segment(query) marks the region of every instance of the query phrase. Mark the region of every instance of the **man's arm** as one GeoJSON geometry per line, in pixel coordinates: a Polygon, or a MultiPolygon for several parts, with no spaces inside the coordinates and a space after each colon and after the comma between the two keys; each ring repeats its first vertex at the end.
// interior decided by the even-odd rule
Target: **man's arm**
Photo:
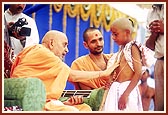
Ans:
{"type": "Polygon", "coordinates": [[[147,47],[152,50],[155,50],[155,41],[157,40],[158,34],[157,33],[153,33],[149,36],[149,40],[148,38],[146,42],[146,47],[147,47]]]}
{"type": "Polygon", "coordinates": [[[149,24],[149,29],[151,33],[152,34],[148,37],[150,38],[146,41],[146,46],[152,50],[156,49],[155,48],[155,42],[157,39],[159,35],[160,34],[164,34],[164,25],[163,21],[159,20],[155,20],[149,24]]]}
{"type": "Polygon", "coordinates": [[[72,70],[71,68],[70,74],[68,78],[69,81],[72,82],[78,82],[84,80],[88,80],[101,77],[106,77],[111,75],[111,74],[114,70],[116,68],[119,66],[119,62],[115,62],[117,63],[113,63],[115,64],[113,65],[107,69],[103,71],[86,71],[72,70]]]}

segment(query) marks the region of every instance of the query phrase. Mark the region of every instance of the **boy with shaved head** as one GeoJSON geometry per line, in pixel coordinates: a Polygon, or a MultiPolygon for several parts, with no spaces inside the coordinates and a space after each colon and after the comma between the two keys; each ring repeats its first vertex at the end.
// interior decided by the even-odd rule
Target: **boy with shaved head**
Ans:
{"type": "Polygon", "coordinates": [[[33,77],[41,79],[45,85],[47,98],[46,102],[47,102],[44,108],[45,110],[66,111],[91,111],[91,109],[88,105],[83,103],[83,98],[79,96],[74,96],[70,98],[66,101],[62,103],[58,101],[66,85],[67,79],[71,82],[79,82],[79,81],[92,79],[100,77],[106,77],[110,75],[113,72],[114,68],[118,67],[118,62],[116,63],[108,69],[107,69],[103,71],[98,71],[94,72],[92,71],[88,72],[84,71],[71,70],[62,60],[68,51],[68,41],[67,36],[63,33],[59,31],[54,30],[50,30],[52,31],[47,32],[43,38],[42,43],[43,44],[39,44],[25,48],[22,52],[20,52],[12,66],[11,72],[11,76],[12,78],[25,77],[33,77]]]}
{"type": "Polygon", "coordinates": [[[138,83],[140,79],[142,71],[142,66],[145,64],[142,59],[141,55],[141,51],[146,49],[146,47],[141,45],[136,42],[132,36],[132,35],[134,28],[132,22],[127,18],[119,18],[114,21],[111,26],[112,36],[112,38],[120,47],[119,51],[116,53],[110,58],[107,67],[112,66],[115,61],[120,60],[120,64],[118,68],[114,71],[115,76],[115,80],[110,87],[107,96],[103,109],[105,111],[143,111],[140,93],[139,92],[138,83]]]}

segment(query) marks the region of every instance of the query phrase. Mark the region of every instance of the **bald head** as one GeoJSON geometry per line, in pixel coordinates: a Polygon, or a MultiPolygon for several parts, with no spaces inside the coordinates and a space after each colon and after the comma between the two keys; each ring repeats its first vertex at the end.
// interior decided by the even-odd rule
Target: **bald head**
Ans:
{"type": "Polygon", "coordinates": [[[66,54],[68,51],[68,46],[67,48],[68,44],[68,40],[66,35],[62,32],[55,30],[51,30],[47,32],[44,36],[42,40],[42,44],[55,54],[57,56],[61,59],[63,59],[66,54]]]}
{"type": "Polygon", "coordinates": [[[55,30],[51,30],[47,32],[44,36],[42,40],[42,44],[43,43],[47,44],[51,39],[53,39],[57,41],[60,41],[62,38],[67,39],[66,35],[62,32],[55,30]]]}
{"type": "Polygon", "coordinates": [[[115,27],[122,30],[126,30],[126,29],[130,31],[130,33],[132,33],[134,28],[133,29],[132,22],[127,18],[119,18],[117,19],[112,23],[111,28],[114,27],[115,27]]]}

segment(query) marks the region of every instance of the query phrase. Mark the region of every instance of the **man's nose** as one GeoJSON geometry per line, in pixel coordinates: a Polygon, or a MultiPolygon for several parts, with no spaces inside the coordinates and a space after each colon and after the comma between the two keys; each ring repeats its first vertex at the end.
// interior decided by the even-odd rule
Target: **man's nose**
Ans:
{"type": "Polygon", "coordinates": [[[111,35],[111,39],[115,40],[115,36],[113,35],[111,35]]]}
{"type": "Polygon", "coordinates": [[[68,47],[67,46],[65,50],[67,54],[69,51],[68,47]]]}
{"type": "Polygon", "coordinates": [[[102,41],[97,41],[97,45],[100,46],[102,45],[102,41]]]}

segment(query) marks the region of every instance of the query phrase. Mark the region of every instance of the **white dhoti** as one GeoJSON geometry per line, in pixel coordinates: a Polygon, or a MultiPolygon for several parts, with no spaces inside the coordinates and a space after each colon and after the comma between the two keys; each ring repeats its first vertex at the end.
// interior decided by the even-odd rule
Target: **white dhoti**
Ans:
{"type": "Polygon", "coordinates": [[[108,93],[107,96],[103,109],[103,111],[111,112],[122,111],[128,111],[126,112],[131,111],[131,112],[136,111],[143,111],[142,103],[140,94],[139,90],[138,85],[134,88],[128,97],[128,102],[127,100],[126,108],[123,110],[119,110],[118,107],[118,102],[120,97],[126,89],[130,82],[131,81],[127,81],[125,82],[120,83],[118,82],[113,82],[113,83],[110,88],[108,93]]]}

